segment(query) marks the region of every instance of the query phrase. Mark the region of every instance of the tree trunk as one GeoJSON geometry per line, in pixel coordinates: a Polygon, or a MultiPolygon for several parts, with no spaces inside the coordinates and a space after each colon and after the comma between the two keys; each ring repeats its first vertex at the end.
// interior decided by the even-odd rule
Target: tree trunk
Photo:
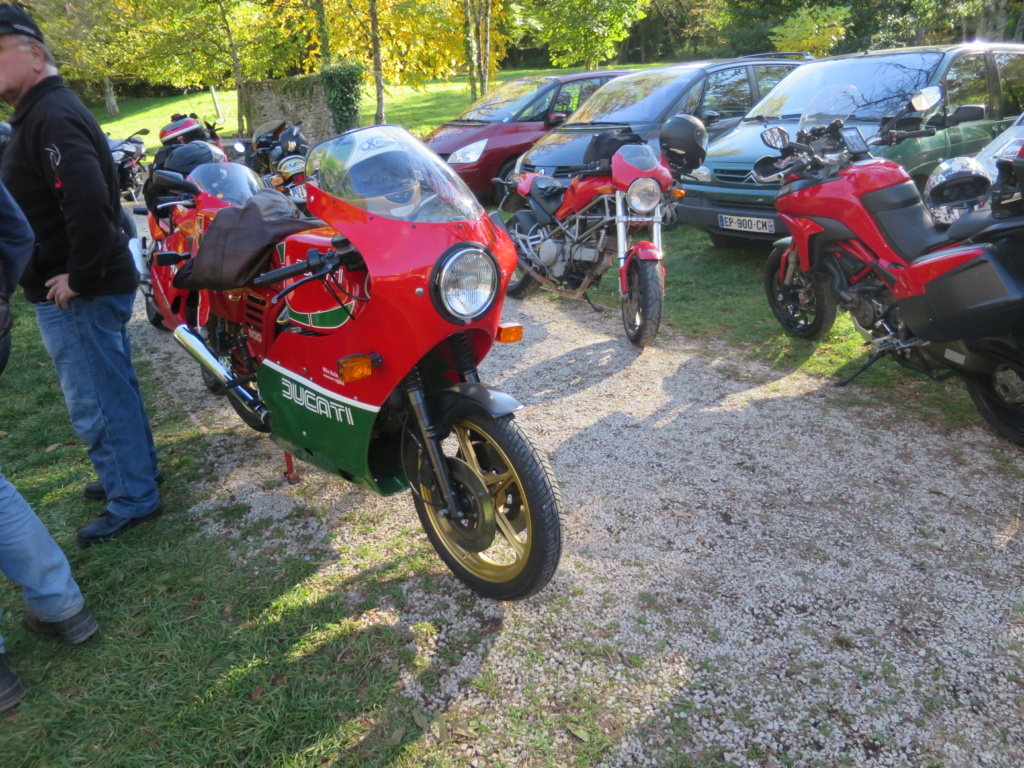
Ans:
{"type": "Polygon", "coordinates": [[[371,36],[373,63],[373,72],[376,95],[376,102],[375,125],[384,124],[385,120],[384,88],[382,68],[381,41],[377,3],[377,0],[369,0],[369,9],[371,28],[371,36]]]}
{"type": "Polygon", "coordinates": [[[474,36],[476,51],[476,59],[475,63],[477,78],[480,85],[481,96],[487,92],[486,84],[486,78],[483,69],[483,59],[485,55],[485,51],[483,43],[482,26],[482,12],[480,4],[483,0],[471,0],[473,5],[473,20],[474,36]]]}
{"type": "Polygon", "coordinates": [[[223,0],[216,0],[220,13],[223,27],[228,43],[235,83],[238,103],[238,118],[237,129],[239,137],[244,135],[244,119],[242,99],[242,90],[243,80],[238,49],[231,31],[226,8],[223,0]]]}
{"type": "Polygon", "coordinates": [[[492,0],[484,0],[484,28],[483,33],[484,43],[482,53],[482,72],[481,89],[484,94],[489,88],[489,77],[491,46],[491,38],[492,0]]]}
{"type": "Polygon", "coordinates": [[[472,17],[470,0],[464,0],[463,6],[464,14],[464,39],[465,57],[468,68],[468,75],[472,102],[477,101],[476,78],[476,55],[474,47],[472,17]]]}
{"type": "Polygon", "coordinates": [[[113,86],[108,76],[104,75],[103,80],[104,92],[106,109],[110,117],[116,117],[119,113],[119,108],[114,91],[113,86]]]}
{"type": "Polygon", "coordinates": [[[1015,30],[1012,39],[1013,42],[1021,42],[1024,38],[1024,5],[1023,3],[1015,30]]]}
{"type": "Polygon", "coordinates": [[[314,0],[314,8],[316,16],[321,55],[321,70],[330,66],[332,62],[330,47],[329,30],[326,13],[324,5],[324,0],[314,0]]]}

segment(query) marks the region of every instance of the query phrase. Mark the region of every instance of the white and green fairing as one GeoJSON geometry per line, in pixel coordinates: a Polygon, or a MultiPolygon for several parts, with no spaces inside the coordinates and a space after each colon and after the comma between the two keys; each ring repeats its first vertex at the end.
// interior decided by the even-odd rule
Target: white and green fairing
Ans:
{"type": "Polygon", "coordinates": [[[368,464],[369,446],[373,428],[380,408],[344,397],[265,359],[258,370],[257,381],[261,397],[268,409],[272,426],[271,439],[295,457],[385,496],[405,490],[408,486],[403,477],[375,477],[368,464]]]}

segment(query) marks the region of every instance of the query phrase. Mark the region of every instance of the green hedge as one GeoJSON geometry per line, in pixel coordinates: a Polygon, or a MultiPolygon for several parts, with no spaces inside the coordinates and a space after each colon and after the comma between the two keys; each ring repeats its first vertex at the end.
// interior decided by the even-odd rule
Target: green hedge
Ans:
{"type": "Polygon", "coordinates": [[[359,111],[364,73],[364,66],[354,62],[345,62],[338,65],[327,68],[320,73],[328,106],[332,114],[336,131],[343,132],[358,125],[359,111]]]}

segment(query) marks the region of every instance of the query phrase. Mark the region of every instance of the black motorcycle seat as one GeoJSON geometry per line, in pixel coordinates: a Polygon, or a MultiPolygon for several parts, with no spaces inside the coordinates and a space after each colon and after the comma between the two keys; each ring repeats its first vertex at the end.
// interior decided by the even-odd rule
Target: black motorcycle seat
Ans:
{"type": "Polygon", "coordinates": [[[948,228],[947,233],[951,240],[956,241],[974,240],[983,241],[990,241],[1009,234],[1018,229],[1024,230],[1024,217],[1014,217],[1007,219],[995,219],[989,210],[973,211],[957,220],[948,228]]]}
{"type": "Polygon", "coordinates": [[[904,183],[865,194],[861,198],[866,209],[874,215],[880,229],[894,250],[907,262],[912,262],[926,253],[953,240],[949,235],[937,229],[914,184],[909,180],[904,183]]]}
{"type": "Polygon", "coordinates": [[[533,182],[529,194],[547,213],[554,215],[560,206],[567,186],[552,178],[544,176],[539,176],[533,182]]]}

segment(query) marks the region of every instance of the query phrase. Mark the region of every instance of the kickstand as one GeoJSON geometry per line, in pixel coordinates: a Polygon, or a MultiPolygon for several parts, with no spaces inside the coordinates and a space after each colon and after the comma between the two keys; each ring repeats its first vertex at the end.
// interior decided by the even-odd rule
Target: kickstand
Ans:
{"type": "Polygon", "coordinates": [[[847,378],[833,384],[834,387],[844,387],[851,382],[888,353],[884,350],[880,350],[873,353],[864,364],[859,367],[847,378]]]}
{"type": "Polygon", "coordinates": [[[294,463],[292,455],[288,452],[285,452],[285,467],[284,476],[289,484],[297,484],[301,478],[294,468],[294,463]]]}
{"type": "Polygon", "coordinates": [[[605,309],[605,307],[597,305],[592,301],[587,292],[584,292],[583,297],[591,307],[593,309],[597,312],[603,312],[605,309]]]}

